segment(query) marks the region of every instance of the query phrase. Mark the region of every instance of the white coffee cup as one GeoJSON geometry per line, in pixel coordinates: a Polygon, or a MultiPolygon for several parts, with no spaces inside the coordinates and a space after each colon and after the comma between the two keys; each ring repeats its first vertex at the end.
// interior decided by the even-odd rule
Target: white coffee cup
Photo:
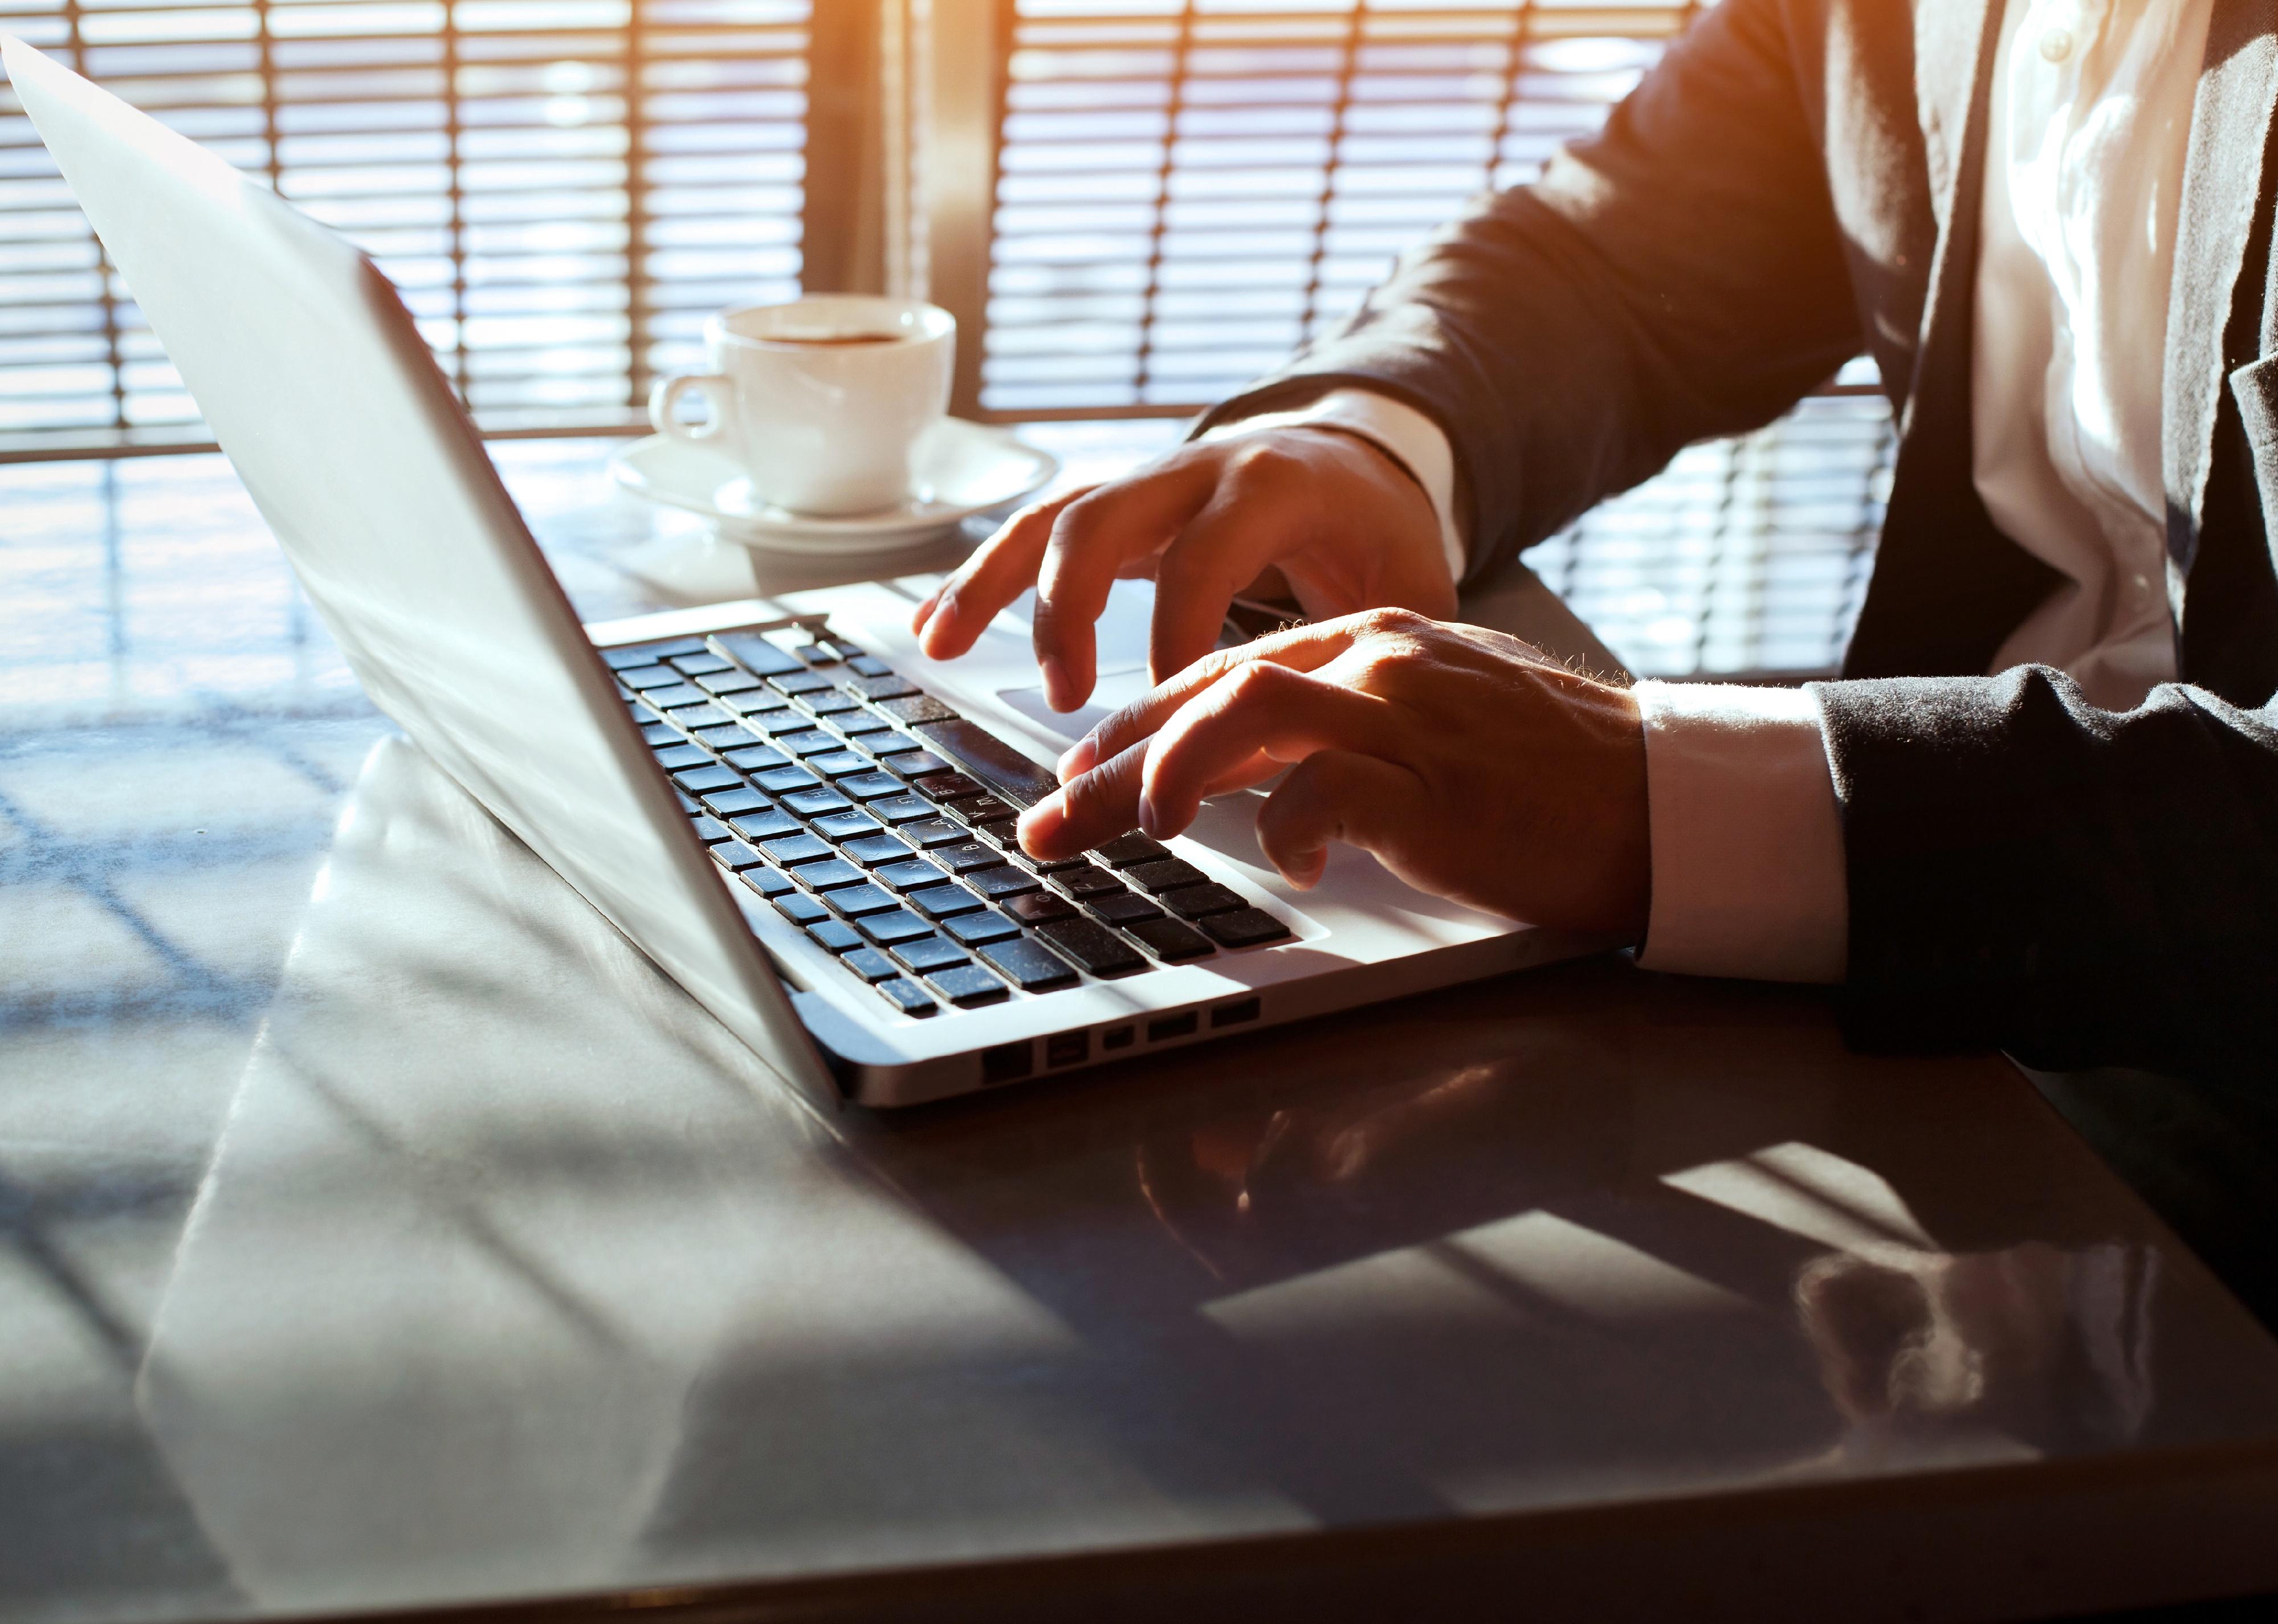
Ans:
{"type": "Polygon", "coordinates": [[[776,507],[811,515],[850,515],[890,509],[911,499],[911,455],[921,437],[945,416],[952,377],[956,322],[946,310],[919,301],[868,295],[830,294],[725,310],[708,319],[705,331],[712,371],[661,378],[652,393],[648,412],[656,431],[694,441],[715,442],[750,475],[756,493],[776,507]],[[707,413],[699,423],[682,420],[680,404],[690,393],[701,396],[707,413]]]}

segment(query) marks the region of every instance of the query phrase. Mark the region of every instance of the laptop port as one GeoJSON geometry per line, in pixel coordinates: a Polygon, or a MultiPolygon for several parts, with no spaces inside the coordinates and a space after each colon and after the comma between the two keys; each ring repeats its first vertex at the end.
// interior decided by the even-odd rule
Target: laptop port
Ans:
{"type": "Polygon", "coordinates": [[[1033,1072],[1032,1046],[1027,1041],[993,1047],[983,1050],[982,1055],[982,1079],[985,1084],[998,1084],[1025,1079],[1033,1072]]]}
{"type": "Polygon", "coordinates": [[[1103,1029],[1101,1033],[1101,1047],[1104,1051],[1121,1049],[1133,1046],[1135,1036],[1135,1028],[1130,1025],[1103,1029]]]}
{"type": "Polygon", "coordinates": [[[1181,1014],[1151,1020],[1147,1024],[1147,1037],[1150,1043],[1158,1043],[1174,1039],[1193,1035],[1198,1028],[1198,1017],[1196,1011],[1189,1010],[1181,1014]]]}
{"type": "Polygon", "coordinates": [[[1051,1035],[1046,1041],[1046,1062],[1048,1066],[1055,1068],[1080,1064],[1088,1059],[1089,1055],[1089,1033],[1082,1032],[1051,1035]]]}
{"type": "Polygon", "coordinates": [[[1216,1007],[1211,1012],[1211,1026],[1215,1029],[1256,1021],[1260,1015],[1261,1001],[1257,995],[1238,1002],[1216,1007]]]}

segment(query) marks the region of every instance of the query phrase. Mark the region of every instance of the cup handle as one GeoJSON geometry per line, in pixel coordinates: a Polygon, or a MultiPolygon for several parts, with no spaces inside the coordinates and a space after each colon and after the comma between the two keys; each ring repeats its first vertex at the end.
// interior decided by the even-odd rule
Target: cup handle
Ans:
{"type": "Polygon", "coordinates": [[[652,427],[659,433],[692,441],[706,441],[718,435],[724,427],[732,398],[730,377],[720,374],[685,374],[659,379],[653,388],[647,407],[652,427]],[[681,398],[692,391],[702,396],[707,408],[704,421],[693,424],[677,416],[681,398]]]}

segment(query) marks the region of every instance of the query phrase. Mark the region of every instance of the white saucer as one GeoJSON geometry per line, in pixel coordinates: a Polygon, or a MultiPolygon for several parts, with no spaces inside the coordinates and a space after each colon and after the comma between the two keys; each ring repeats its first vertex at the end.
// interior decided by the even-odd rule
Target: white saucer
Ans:
{"type": "Polygon", "coordinates": [[[918,494],[895,509],[844,517],[807,516],[775,507],[760,496],[735,461],[708,444],[654,435],[623,446],[610,459],[610,473],[623,487],[649,500],[695,513],[711,521],[721,537],[755,548],[806,554],[884,552],[940,534],[968,516],[1013,506],[1040,491],[1059,472],[1058,458],[1024,444],[1006,431],[949,417],[921,440],[913,463],[918,494]]]}

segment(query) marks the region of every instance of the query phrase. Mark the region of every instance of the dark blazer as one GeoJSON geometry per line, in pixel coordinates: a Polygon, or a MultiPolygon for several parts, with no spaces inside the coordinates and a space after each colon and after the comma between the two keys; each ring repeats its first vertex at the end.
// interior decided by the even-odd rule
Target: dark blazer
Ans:
{"type": "Polygon", "coordinates": [[[1538,184],[1485,198],[1404,262],[1348,325],[1206,422],[1286,405],[1342,383],[1384,389],[1434,417],[1455,446],[1479,577],[1661,466],[1686,443],[1764,424],[1863,347],[1879,364],[1900,434],[1894,486],[1867,601],[1838,682],[1817,685],[1845,824],[1850,919],[1846,1025],[1854,1041],[1883,1048],[2002,1044],[2031,1063],[2278,1071],[2278,584],[2262,514],[2278,511],[2278,268],[2269,246],[2278,165],[2267,162],[2278,79],[2278,0],[2218,0],[2195,107],[2166,355],[2164,456],[2181,678],[2127,714],[2098,712],[2045,667],[1984,676],[2000,644],[2059,579],[1993,526],[1971,481],[1970,332],[1991,70],[2001,0],[1724,0],[1676,45],[1593,139],[1559,156],[1538,184]]]}

